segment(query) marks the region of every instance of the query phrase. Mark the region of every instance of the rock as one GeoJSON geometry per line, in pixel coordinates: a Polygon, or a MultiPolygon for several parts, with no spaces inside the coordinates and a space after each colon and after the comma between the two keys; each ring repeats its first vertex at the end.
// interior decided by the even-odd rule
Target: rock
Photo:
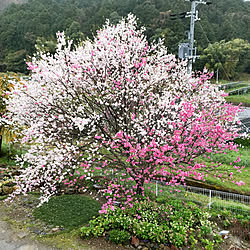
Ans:
{"type": "Polygon", "coordinates": [[[37,228],[29,228],[27,229],[33,233],[37,234],[41,234],[42,232],[43,231],[37,228]]]}
{"type": "Polygon", "coordinates": [[[65,190],[65,194],[75,194],[76,192],[77,191],[73,188],[69,188],[65,190]]]}
{"type": "Polygon", "coordinates": [[[2,192],[5,194],[11,194],[13,191],[13,187],[3,186],[2,188],[2,192]]]}
{"type": "Polygon", "coordinates": [[[94,184],[93,187],[98,190],[102,190],[106,188],[105,186],[99,185],[98,184],[94,184]]]}
{"type": "Polygon", "coordinates": [[[33,245],[24,245],[18,248],[16,249],[21,250],[38,250],[38,247],[33,245]]]}
{"type": "Polygon", "coordinates": [[[229,231],[225,230],[223,230],[218,233],[221,235],[225,235],[229,234],[229,231]]]}
{"type": "Polygon", "coordinates": [[[28,232],[20,232],[22,233],[18,233],[17,236],[18,238],[22,239],[26,237],[27,235],[28,237],[28,232]]]}
{"type": "Polygon", "coordinates": [[[58,227],[53,228],[51,230],[52,232],[56,232],[60,231],[60,228],[58,227]]]}
{"type": "Polygon", "coordinates": [[[140,240],[134,236],[133,236],[131,240],[131,244],[136,247],[138,247],[140,243],[140,240]]]}
{"type": "Polygon", "coordinates": [[[84,194],[85,192],[85,190],[81,188],[80,188],[76,191],[80,194],[84,194]]]}
{"type": "Polygon", "coordinates": [[[172,244],[170,249],[173,250],[179,250],[173,245],[172,244]]]}
{"type": "Polygon", "coordinates": [[[159,245],[157,244],[152,243],[151,245],[150,243],[150,249],[159,249],[159,245]]]}
{"type": "Polygon", "coordinates": [[[145,247],[141,250],[149,250],[147,249],[149,248],[145,247]]]}
{"type": "Polygon", "coordinates": [[[163,244],[161,244],[159,245],[160,249],[166,250],[170,250],[171,249],[167,246],[163,244]]]}
{"type": "Polygon", "coordinates": [[[165,245],[163,249],[166,250],[170,250],[170,247],[166,246],[165,245]]]}

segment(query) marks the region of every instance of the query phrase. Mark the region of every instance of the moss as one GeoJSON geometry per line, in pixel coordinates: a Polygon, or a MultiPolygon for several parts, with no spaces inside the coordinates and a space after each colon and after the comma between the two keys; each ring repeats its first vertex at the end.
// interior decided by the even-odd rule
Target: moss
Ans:
{"type": "Polygon", "coordinates": [[[81,226],[86,223],[94,216],[98,215],[98,211],[100,210],[100,206],[98,202],[90,198],[85,196],[73,195],[64,195],[51,198],[48,203],[46,203],[39,207],[34,210],[34,216],[39,219],[47,223],[52,225],[65,227],[66,229],[70,229],[81,226]]]}

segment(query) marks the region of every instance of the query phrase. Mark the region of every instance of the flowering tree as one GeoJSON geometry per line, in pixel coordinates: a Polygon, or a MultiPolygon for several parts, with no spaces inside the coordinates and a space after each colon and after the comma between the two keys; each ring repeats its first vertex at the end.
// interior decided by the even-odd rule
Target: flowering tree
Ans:
{"type": "MultiPolygon", "coordinates": [[[[235,125],[238,108],[227,104],[224,99],[225,94],[209,83],[210,74],[205,72],[196,77],[192,77],[186,73],[186,63],[176,61],[175,56],[167,53],[162,41],[149,45],[143,34],[144,28],[138,29],[134,15],[130,15],[116,26],[107,23],[97,34],[93,41],[88,40],[74,50],[71,49],[71,42],[67,43],[63,33],[58,33],[58,42],[56,55],[40,54],[27,64],[32,72],[31,81],[16,84],[10,95],[8,106],[13,123],[27,127],[23,132],[22,143],[30,143],[30,148],[20,161],[23,171],[17,180],[19,191],[24,193],[38,187],[43,194],[41,200],[45,201],[57,192],[57,185],[62,182],[71,184],[80,179],[91,178],[103,169],[107,176],[110,170],[120,173],[107,183],[106,192],[111,195],[108,203],[112,204],[114,200],[125,197],[127,203],[133,200],[134,195],[143,194],[144,184],[157,178],[173,185],[184,180],[187,175],[200,180],[204,179],[209,172],[216,169],[215,176],[222,177],[217,164],[206,165],[195,160],[198,156],[213,152],[221,152],[226,149],[237,150],[232,141],[237,135],[237,130],[235,125]],[[80,175],[72,181],[67,177],[74,174],[80,175]]],[[[226,177],[232,178],[233,173],[226,173],[226,177]]]]}

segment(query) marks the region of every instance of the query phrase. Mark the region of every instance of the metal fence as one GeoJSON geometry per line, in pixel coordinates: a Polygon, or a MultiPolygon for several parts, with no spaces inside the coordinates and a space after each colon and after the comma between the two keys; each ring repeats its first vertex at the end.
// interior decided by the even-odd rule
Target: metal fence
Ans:
{"type": "Polygon", "coordinates": [[[224,208],[240,213],[244,213],[250,214],[250,196],[237,194],[233,193],[207,189],[198,187],[180,185],[176,187],[170,187],[163,184],[159,182],[155,182],[155,194],[157,198],[169,196],[170,198],[183,199],[181,200],[191,201],[199,204],[203,206],[207,206],[209,208],[224,208]]]}
{"type": "Polygon", "coordinates": [[[240,95],[247,94],[250,90],[250,86],[246,86],[248,87],[244,87],[234,90],[228,92],[228,95],[240,95]]]}
{"type": "Polygon", "coordinates": [[[219,85],[218,86],[221,91],[223,88],[223,90],[232,88],[241,83],[243,82],[241,81],[237,82],[233,82],[225,84],[219,85]]]}

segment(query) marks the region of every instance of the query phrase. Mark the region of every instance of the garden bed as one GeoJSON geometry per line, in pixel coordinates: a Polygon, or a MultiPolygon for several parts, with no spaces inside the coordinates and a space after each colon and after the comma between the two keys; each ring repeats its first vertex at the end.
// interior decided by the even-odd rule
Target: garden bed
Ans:
{"type": "MultiPolygon", "coordinates": [[[[138,238],[131,241],[132,237],[125,245],[117,245],[109,241],[110,233],[111,230],[107,230],[107,235],[106,233],[97,238],[85,239],[80,239],[80,227],[88,225],[91,215],[84,223],[79,220],[79,224],[72,225],[66,224],[75,221],[71,216],[77,214],[78,208],[81,209],[80,206],[75,206],[73,200],[84,197],[85,201],[87,202],[92,198],[81,195],[68,195],[56,197],[43,207],[36,209],[39,202],[38,195],[30,194],[27,196],[20,196],[9,206],[7,208],[1,200],[0,207],[1,211],[4,211],[6,215],[6,220],[17,229],[23,232],[27,232],[27,236],[54,247],[61,249],[80,249],[86,247],[93,249],[120,249],[135,248],[138,241],[138,238]],[[63,212],[64,216],[61,216],[62,222],[61,224],[58,215],[63,212]],[[65,209],[70,206],[68,215],[65,209]],[[57,211],[53,211],[56,207],[57,211]],[[58,219],[54,221],[54,217],[58,219]],[[50,205],[52,209],[50,211],[50,205]]],[[[240,238],[229,234],[227,240],[217,249],[227,249],[232,246],[243,249],[247,249],[247,243],[240,238]]],[[[174,245],[169,246],[165,243],[151,242],[148,240],[140,240],[138,245],[142,248],[153,249],[159,248],[168,249],[172,246],[173,250],[174,245]]],[[[231,231],[230,227],[223,227],[221,223],[217,229],[218,231],[227,228],[231,231]]],[[[219,218],[221,218],[222,224],[225,216],[230,217],[225,214],[219,218]]],[[[136,210],[131,209],[131,214],[133,214],[136,210]]],[[[82,210],[82,215],[79,214],[80,217],[85,216],[82,210]]],[[[147,215],[151,217],[152,213],[147,215]]]]}

